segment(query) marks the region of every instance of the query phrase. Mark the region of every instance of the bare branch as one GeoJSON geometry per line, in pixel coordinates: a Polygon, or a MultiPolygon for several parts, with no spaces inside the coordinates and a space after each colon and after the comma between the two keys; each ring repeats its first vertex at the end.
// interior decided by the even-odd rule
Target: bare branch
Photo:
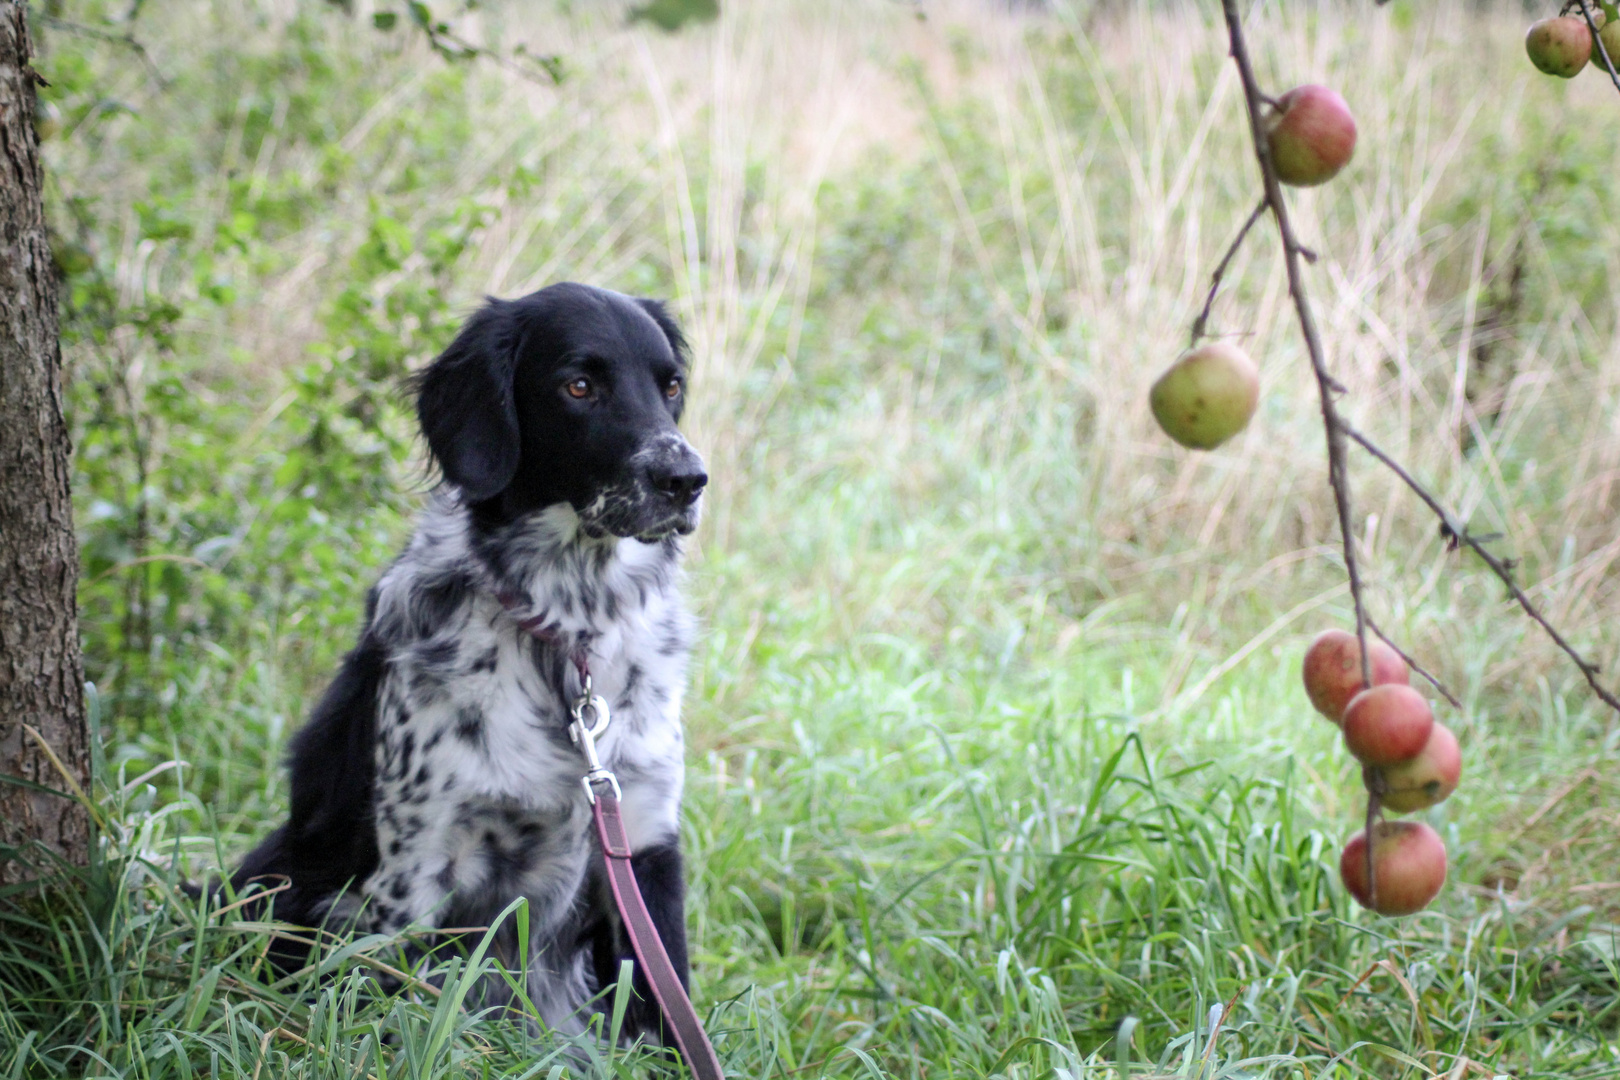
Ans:
{"type": "Polygon", "coordinates": [[[1416,671],[1424,678],[1457,710],[1463,711],[1464,707],[1458,698],[1451,693],[1438,679],[1424,668],[1381,630],[1369,617],[1367,621],[1368,626],[1375,635],[1399,655],[1410,669],[1416,671]]]}
{"type": "Polygon", "coordinates": [[[136,39],[132,29],[121,34],[97,27],[71,21],[47,14],[37,16],[39,22],[47,27],[123,46],[135,53],[160,88],[167,89],[171,82],[163,73],[142,43],[136,39]]]}
{"type": "Polygon", "coordinates": [[[1268,204],[1263,198],[1243,225],[1218,264],[1212,275],[1211,285],[1203,307],[1191,330],[1189,347],[1195,346],[1200,338],[1204,336],[1206,323],[1225,273],[1250,230],[1266,209],[1268,204]]]}
{"type": "Polygon", "coordinates": [[[1583,657],[1541,613],[1519,586],[1506,562],[1486,549],[1484,540],[1475,537],[1420,483],[1398,463],[1361,432],[1347,425],[1343,429],[1347,437],[1355,441],[1392,471],[1427,505],[1441,521],[1442,532],[1451,546],[1465,546],[1472,550],[1504,584],[1526,614],[1540,625],[1557,646],[1567,654],[1583,674],[1595,695],[1612,708],[1620,712],[1620,698],[1598,681],[1599,667],[1583,657]]]}
{"type": "Polygon", "coordinates": [[[1235,0],[1222,0],[1233,58],[1238,66],[1249,116],[1252,137],[1266,192],[1264,204],[1270,208],[1282,241],[1289,288],[1317,381],[1326,436],[1329,464],[1329,479],[1335,496],[1347,573],[1356,619],[1356,631],[1361,650],[1363,685],[1372,686],[1370,659],[1366,638],[1366,619],[1359,565],[1356,557],[1343,421],[1338,414],[1334,397],[1342,389],[1326,369],[1322,348],[1311,308],[1305,295],[1300,260],[1306,253],[1294,233],[1272,162],[1261,110],[1266,104],[1274,108],[1276,103],[1261,92],[1252,67],[1235,0]]]}

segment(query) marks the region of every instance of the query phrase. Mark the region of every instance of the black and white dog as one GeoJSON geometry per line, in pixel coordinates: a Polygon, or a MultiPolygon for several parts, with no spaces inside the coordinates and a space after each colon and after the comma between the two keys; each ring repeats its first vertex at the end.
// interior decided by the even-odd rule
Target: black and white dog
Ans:
{"type": "MultiPolygon", "coordinates": [[[[568,738],[569,706],[581,689],[571,656],[584,649],[596,692],[610,704],[611,722],[599,744],[603,763],[618,775],[639,889],[683,982],[688,975],[678,817],[683,785],[683,732],[679,716],[693,626],[677,592],[681,537],[695,530],[706,475],[701,459],[676,428],[686,396],[687,349],[680,331],[662,304],[576,284],[557,284],[515,301],[490,300],[415,381],[420,427],[444,477],[407,548],[371,591],[361,639],[290,748],[291,818],[249,855],[232,880],[235,887],[289,885],[272,899],[277,920],[390,933],[412,924],[446,928],[486,925],[518,895],[530,901],[529,994],[548,1024],[580,1031],[587,1003],[631,955],[594,853],[580,752],[568,738]]],[[[627,1020],[627,1034],[659,1034],[657,1007],[643,983],[627,1020]]]]}

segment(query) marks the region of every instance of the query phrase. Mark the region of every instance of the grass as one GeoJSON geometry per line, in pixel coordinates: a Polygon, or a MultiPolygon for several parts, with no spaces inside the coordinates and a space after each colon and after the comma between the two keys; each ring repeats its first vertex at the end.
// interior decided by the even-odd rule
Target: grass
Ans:
{"type": "MultiPolygon", "coordinates": [[[[632,1075],[656,1066],[588,1038],[572,1046],[462,1002],[488,958],[445,959],[435,978],[386,994],[369,974],[399,961],[397,941],[333,942],[325,980],[262,978],[266,928],[188,901],[175,883],[232,861],[282,812],[281,746],[352,636],[365,587],[405,535],[423,481],[396,382],[436,350],[476,298],[566,277],[672,298],[697,347],[693,432],[717,480],[691,562],[691,596],[706,625],[687,712],[692,736],[686,821],[696,992],[731,1074],[754,1077],[1589,1077],[1616,1075],[1617,725],[1479,567],[1449,552],[1420,508],[1365,458],[1353,466],[1374,616],[1463,698],[1464,787],[1428,817],[1451,849],[1451,883],[1426,914],[1392,921],[1354,909],[1336,881],[1337,850],[1360,814],[1358,775],[1296,686],[1303,641],[1348,614],[1312,390],[1271,237],[1259,230],[1237,261],[1213,320],[1261,362],[1265,404],[1250,431],[1216,454],[1182,454],[1151,427],[1145,388],[1183,342],[1214,261],[1258,194],[1234,78],[1209,6],[1112,4],[1013,15],[989,5],[732,4],[718,24],[669,37],[623,27],[616,8],[486,5],[455,20],[508,61],[447,64],[418,35],[327,10],[242,1],[149,6],[130,27],[119,9],[67,2],[57,19],[135,34],[163,79],[119,44],[46,22],[44,69],[65,125],[47,153],[69,297],[87,662],[101,703],[103,856],[71,889],[14,891],[0,910],[0,1075],[153,1077],[632,1075]],[[512,52],[560,56],[561,84],[512,52]]],[[[1522,60],[1520,14],[1484,5],[1259,4],[1247,21],[1264,82],[1330,81],[1356,109],[1363,142],[1339,181],[1294,195],[1300,231],[1320,254],[1309,287],[1351,415],[1479,529],[1498,531],[1536,601],[1606,668],[1620,656],[1619,431],[1613,87],[1542,79],[1522,60]]]]}

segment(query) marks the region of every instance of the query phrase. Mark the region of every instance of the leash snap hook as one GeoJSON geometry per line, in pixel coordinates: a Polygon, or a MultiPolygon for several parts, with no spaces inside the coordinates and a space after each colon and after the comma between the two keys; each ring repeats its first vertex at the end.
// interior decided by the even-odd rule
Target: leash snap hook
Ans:
{"type": "Polygon", "coordinates": [[[588,768],[581,781],[590,803],[594,805],[597,800],[595,784],[604,783],[610,786],[616,799],[622,799],[622,793],[615,775],[603,766],[598,755],[596,740],[606,729],[610,721],[610,712],[606,701],[600,696],[592,693],[591,681],[588,674],[584,677],[581,696],[571,705],[572,722],[569,727],[570,738],[580,749],[588,768]]]}

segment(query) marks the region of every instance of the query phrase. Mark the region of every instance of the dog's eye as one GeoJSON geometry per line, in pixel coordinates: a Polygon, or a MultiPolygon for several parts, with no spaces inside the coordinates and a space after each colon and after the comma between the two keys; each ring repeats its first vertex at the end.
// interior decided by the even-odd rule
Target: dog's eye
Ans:
{"type": "Polygon", "coordinates": [[[673,400],[679,396],[682,390],[682,380],[678,377],[674,377],[666,384],[665,389],[666,398],[673,400]]]}
{"type": "Polygon", "coordinates": [[[590,395],[592,387],[588,379],[581,377],[568,382],[565,387],[566,393],[571,397],[577,399],[584,399],[590,395]]]}

